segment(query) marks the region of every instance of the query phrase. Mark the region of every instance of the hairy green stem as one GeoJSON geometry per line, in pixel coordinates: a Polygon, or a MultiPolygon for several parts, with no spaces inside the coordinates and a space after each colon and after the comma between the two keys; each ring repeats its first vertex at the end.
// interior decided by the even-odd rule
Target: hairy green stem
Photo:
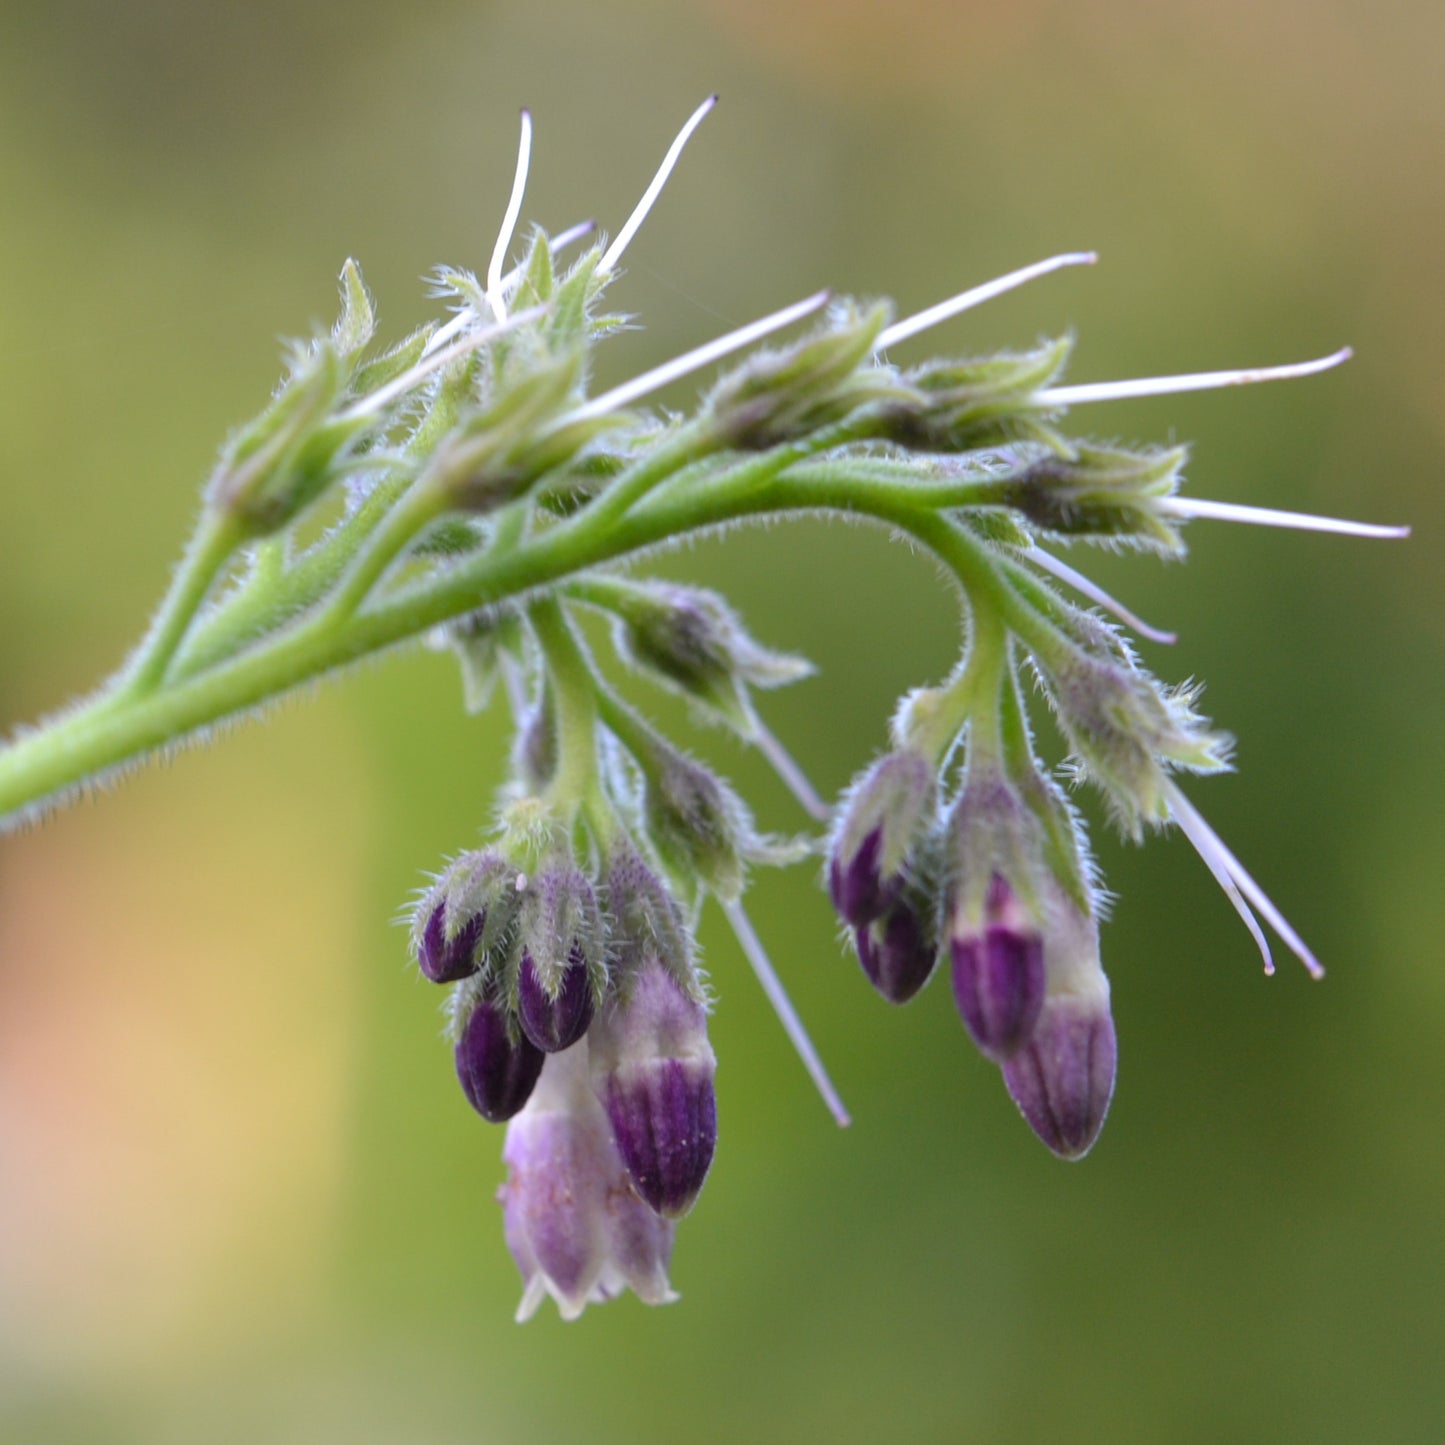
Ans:
{"type": "Polygon", "coordinates": [[[25,736],[0,753],[0,818],[27,812],[151,752],[190,739],[209,726],[263,706],[289,690],[421,634],[441,622],[546,586],[577,572],[748,518],[829,510],[886,522],[911,535],[940,558],[979,607],[991,609],[1030,646],[1057,646],[1058,634],[1006,583],[984,544],[946,518],[921,510],[906,488],[857,479],[841,463],[831,475],[816,468],[800,480],[777,474],[810,448],[800,443],[769,453],[695,487],[668,488],[648,496],[622,516],[594,526],[587,509],[505,551],[491,550],[461,562],[443,573],[412,582],[344,617],[328,611],[310,615],[295,626],[199,673],[180,675],[148,694],[116,704],[107,694],[25,736]]]}
{"type": "Polygon", "coordinates": [[[118,704],[153,691],[162,681],[195,616],[209,594],[217,578],[242,541],[243,529],[232,514],[207,509],[198,525],[170,587],[142,645],[126,671],[111,701],[118,704]]]}

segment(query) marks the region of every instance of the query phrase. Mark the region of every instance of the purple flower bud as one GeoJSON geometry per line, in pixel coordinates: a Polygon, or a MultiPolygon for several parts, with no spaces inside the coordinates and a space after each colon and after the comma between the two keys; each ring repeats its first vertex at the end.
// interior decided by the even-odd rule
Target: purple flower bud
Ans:
{"type": "Polygon", "coordinates": [[[952,978],[956,1007],[976,1045],[987,1057],[1001,1063],[1013,1056],[1030,1037],[1038,1021],[1045,999],[1044,939],[1003,877],[995,872],[989,886],[982,928],[955,927],[951,940],[952,978]]]}
{"type": "Polygon", "coordinates": [[[412,946],[421,973],[435,983],[455,982],[477,973],[488,945],[505,931],[514,902],[514,871],[500,854],[491,849],[461,854],[422,899],[413,921],[412,946]]]}
{"type": "Polygon", "coordinates": [[[556,1300],[563,1319],[576,1319],[588,1302],[608,1299],[630,1286],[647,1304],[667,1303],[676,1298],[666,1277],[675,1226],[657,1216],[636,1194],[611,1138],[609,1123],[591,1090],[588,1078],[588,1049],[585,1041],[566,1052],[547,1056],[540,1081],[527,1106],[510,1122],[503,1154],[510,1175],[501,1192],[506,1240],[524,1279],[524,1290],[517,1320],[529,1319],[548,1293],[556,1300]]]}
{"type": "Polygon", "coordinates": [[[899,900],[883,918],[855,930],[855,944],[864,972],[881,995],[891,1003],[904,1004],[920,991],[931,975],[937,958],[938,950],[933,933],[918,912],[905,901],[899,900]]]}
{"type": "Polygon", "coordinates": [[[1102,997],[1066,994],[1047,1000],[1030,1041],[1002,1066],[1009,1093],[1036,1134],[1056,1155],[1077,1160],[1089,1151],[1103,1126],[1113,1092],[1116,1069],[1116,1036],[1105,985],[1102,997]]]}
{"type": "Polygon", "coordinates": [[[932,764],[918,753],[902,749],[882,756],[854,784],[840,808],[829,852],[829,888],[834,905],[845,921],[859,930],[883,917],[898,897],[904,882],[904,873],[934,818],[938,778],[932,764]]]}
{"type": "Polygon", "coordinates": [[[617,1149],[640,1196],[661,1215],[677,1218],[691,1209],[710,1167],[716,1143],[715,1057],[707,1038],[705,1009],[660,962],[652,962],[632,978],[625,998],[611,1002],[598,1022],[593,1053],[593,1084],[610,1120],[617,1149]]]}
{"type": "Polygon", "coordinates": [[[457,1076],[470,1103],[488,1122],[499,1123],[511,1118],[523,1108],[532,1092],[543,1067],[544,1055],[526,1036],[514,1033],[503,1010],[485,999],[472,1010],[455,1047],[457,1076]]]}
{"type": "Polygon", "coordinates": [[[523,1032],[539,1050],[549,1053],[559,1052],[576,1043],[586,1032],[593,1016],[593,999],[586,961],[580,947],[574,943],[568,952],[566,965],[549,994],[546,980],[529,950],[523,949],[518,979],[518,1014],[523,1032]]]}
{"type": "Polygon", "coordinates": [[[550,1053],[566,1049],[584,1035],[591,1021],[595,1000],[606,983],[606,930],[592,885],[568,853],[558,852],[546,860],[532,877],[518,880],[519,913],[514,955],[516,959],[515,1004],[522,1030],[538,1048],[550,1053]]]}
{"type": "Polygon", "coordinates": [[[454,983],[477,972],[477,946],[482,940],[482,929],[486,927],[487,917],[486,913],[473,913],[451,937],[447,937],[447,904],[442,900],[427,916],[426,925],[422,930],[421,943],[416,952],[417,967],[434,983],[454,983]]]}

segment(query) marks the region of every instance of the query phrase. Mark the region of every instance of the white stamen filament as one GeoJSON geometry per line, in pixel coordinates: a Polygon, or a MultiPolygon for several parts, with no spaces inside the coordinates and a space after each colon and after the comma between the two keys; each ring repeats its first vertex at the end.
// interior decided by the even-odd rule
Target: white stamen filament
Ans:
{"type": "Polygon", "coordinates": [[[802,768],[780,741],[758,717],[753,717],[754,734],[751,741],[804,810],[817,821],[828,822],[833,812],[830,806],[819,794],[802,768]]]}
{"type": "MultiPolygon", "coordinates": [[[[1166,782],[1165,786],[1172,813],[1186,836],[1218,880],[1226,873],[1234,886],[1264,917],[1315,978],[1323,977],[1324,969],[1293,928],[1244,867],[1173,782],[1166,782]]],[[[1267,959],[1269,950],[1262,947],[1267,959]]],[[[1273,968],[1267,963],[1267,972],[1273,968]]]]}
{"type": "Polygon", "coordinates": [[[1021,286],[1040,276],[1067,266],[1094,264],[1098,256],[1091,252],[1061,254],[1020,269],[960,293],[908,318],[894,323],[880,334],[875,349],[881,351],[910,338],[1001,294],[1021,286]]]}
{"type": "MultiPolygon", "coordinates": [[[[466,306],[433,333],[423,349],[422,356],[426,356],[471,324],[481,320],[471,306],[466,306]]],[[[554,257],[569,245],[591,233],[596,227],[595,220],[588,220],[570,227],[548,241],[549,253],[554,257]]],[[[504,296],[509,296],[523,275],[524,265],[519,263],[501,279],[501,291],[504,296]]]]}
{"type": "Polygon", "coordinates": [[[498,321],[506,321],[506,310],[503,288],[502,268],[514,234],[524,196],[530,161],[532,126],[530,112],[524,108],[521,112],[521,131],[517,163],[512,190],[488,268],[486,286],[488,302],[498,321]]]}
{"type": "Polygon", "coordinates": [[[347,421],[358,419],[381,409],[397,397],[413,389],[433,373],[460,357],[487,344],[499,336],[543,315],[548,308],[542,305],[511,315],[507,320],[470,332],[448,346],[425,357],[409,370],[361,400],[339,416],[338,420],[347,421]]]}
{"type": "Polygon", "coordinates": [[[1028,560],[1073,588],[1110,613],[1142,636],[1163,644],[1174,644],[1177,640],[1177,634],[1152,627],[1086,576],[1051,554],[1036,547],[1025,553],[1028,560]]]}
{"type": "Polygon", "coordinates": [[[1411,529],[1407,526],[1382,525],[1246,505],[1171,495],[1154,503],[1156,510],[1177,517],[1231,521],[1266,526],[1376,538],[1394,539],[1408,537],[1411,529]]]}
{"type": "Polygon", "coordinates": [[[1194,826],[1197,815],[1188,815],[1175,808],[1175,818],[1185,835],[1196,850],[1238,914],[1253,938],[1263,958],[1265,974],[1274,975],[1275,967],[1268,942],[1254,914],[1238,888],[1224,861],[1215,848],[1217,837],[1209,829],[1199,830],[1194,826]]]}
{"type": "Polygon", "coordinates": [[[563,421],[574,422],[606,414],[627,404],[799,320],[823,308],[831,298],[831,292],[825,290],[684,354],[593,399],[568,414],[563,421]]]}
{"type": "Polygon", "coordinates": [[[760,984],[778,1016],[788,1036],[827,1107],[840,1127],[849,1126],[851,1119],[786,993],[741,903],[723,901],[723,910],[760,984]]]}
{"type": "Polygon", "coordinates": [[[1346,347],[1328,356],[1300,363],[1269,368],[1211,372],[1056,387],[1043,390],[1035,394],[1034,399],[1040,406],[1063,407],[1085,403],[1206,390],[1309,376],[1332,368],[1349,359],[1353,351],[1346,347]]]}
{"type": "Polygon", "coordinates": [[[603,278],[612,272],[649,212],[674,168],[688,140],[701,122],[716,104],[719,97],[714,93],[697,108],[674,140],[657,172],[627,221],[602,257],[595,274],[603,278]]]}

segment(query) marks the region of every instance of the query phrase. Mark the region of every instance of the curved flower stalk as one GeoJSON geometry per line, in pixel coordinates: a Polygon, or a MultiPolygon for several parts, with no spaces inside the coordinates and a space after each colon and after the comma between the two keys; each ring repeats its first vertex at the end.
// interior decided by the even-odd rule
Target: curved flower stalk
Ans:
{"type": "Polygon", "coordinates": [[[341,317],[330,331],[294,348],[272,402],[222,446],[196,532],[145,639],[97,694],[0,749],[0,826],[32,820],[92,784],[384,648],[422,640],[456,655],[470,711],[506,697],[517,725],[511,775],[485,846],[455,856],[416,905],[410,943],[421,974],[446,988],[458,1082],[484,1120],[507,1123],[505,1233],[526,1282],[521,1318],[551,1294],[566,1318],[628,1287],[649,1303],[667,1302],[674,1231],[702,1191],[718,1145],[717,1069],[695,939],[698,909],[715,898],[834,1117],[848,1116],[743,907],[748,870],[808,853],[760,836],[733,787],[663,733],[598,664],[576,618],[584,611],[606,616],[625,675],[656,680],[760,750],[812,817],[828,820],[826,884],[869,982],[894,1005],[918,996],[943,961],[963,1023],[1036,1133],[1055,1154],[1075,1159],[1094,1145],[1113,1094],[1117,1045],[1099,944],[1101,893],[1079,810],[1055,780],[1057,763],[1093,788],[1127,836],[1178,823],[1272,962],[1258,913],[1314,974],[1316,958],[1186,797],[1179,779],[1228,767],[1229,741],[1196,712],[1197,688],[1165,686],[1142,666],[1128,634],[1170,642],[1056,554],[1077,541],[1179,555],[1183,526],[1199,518],[1392,537],[1404,530],[1181,496],[1184,449],[1101,447],[1064,430],[1073,409],[1099,401],[1298,377],[1338,364],[1348,352],[1279,368],[1076,385],[1062,382],[1071,344],[898,364],[890,349],[1032,279],[1095,259],[1084,252],[1048,258],[897,321],[889,305],[817,293],[599,395],[590,389],[593,353],[618,323],[604,308],[621,260],[711,99],[694,114],[618,235],[563,263],[591,223],[551,237],[535,228],[510,269],[531,154],[532,120],[524,113],[516,178],[485,276],[448,268],[433,279],[453,314],[386,349],[375,346],[372,301],[353,262],[343,267],[341,317]],[[738,521],[823,512],[881,524],[932,553],[955,585],[964,617],[958,665],[948,678],[902,699],[888,748],[831,809],[764,725],[756,694],[806,677],[809,665],[758,642],[722,596],[633,573],[641,554],[738,521]],[[690,415],[658,414],[645,405],[657,388],[723,363],[690,415]],[[1053,710],[1069,756],[1041,759],[1029,723],[1025,677],[1053,710]],[[330,498],[338,518],[317,536],[312,514],[330,498]]]}

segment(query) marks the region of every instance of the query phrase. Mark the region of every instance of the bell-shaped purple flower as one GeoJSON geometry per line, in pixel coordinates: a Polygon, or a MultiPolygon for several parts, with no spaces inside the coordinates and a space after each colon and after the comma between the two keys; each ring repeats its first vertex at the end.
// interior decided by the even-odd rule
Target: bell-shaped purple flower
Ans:
{"type": "Polygon", "coordinates": [[[899,899],[882,918],[856,929],[854,936],[859,960],[869,980],[884,998],[895,1004],[905,1003],[920,991],[931,975],[937,959],[938,947],[934,931],[923,915],[905,899],[899,899]]]}
{"type": "Polygon", "coordinates": [[[955,923],[950,942],[953,990],[958,1010],[975,1044],[989,1058],[1000,1063],[1010,1058],[1029,1040],[1038,1022],[1045,998],[1044,936],[1003,876],[995,872],[988,888],[982,921],[974,927],[961,919],[955,923]]]}
{"type": "Polygon", "coordinates": [[[659,1214],[673,1219],[688,1213],[702,1187],[716,1146],[715,1056],[707,1038],[705,1008],[660,961],[650,961],[624,982],[625,995],[609,1002],[593,1031],[593,1085],[610,1121],[617,1148],[639,1195],[659,1214]]]}
{"type": "Polygon", "coordinates": [[[455,1048],[456,1071],[469,1103],[489,1122],[498,1123],[510,1119],[521,1110],[532,1093],[543,1066],[544,1054],[524,1035],[517,1031],[502,1008],[485,998],[476,1005],[463,1026],[455,1048]]]}
{"type": "Polygon", "coordinates": [[[567,962],[554,984],[555,991],[549,994],[546,978],[528,949],[523,950],[518,978],[518,1013],[524,1035],[541,1051],[555,1053],[570,1047],[585,1034],[593,1016],[593,999],[586,961],[579,946],[574,943],[568,952],[567,962]]]}
{"type": "Polygon", "coordinates": [[[858,930],[883,917],[901,893],[911,855],[933,822],[938,778],[933,764],[921,754],[905,749],[885,754],[855,781],[840,807],[828,855],[828,885],[834,906],[846,922],[858,930]]]}
{"type": "Polygon", "coordinates": [[[608,1299],[629,1287],[648,1304],[668,1303],[676,1298],[667,1279],[675,1226],[655,1214],[636,1194],[611,1137],[608,1120],[593,1094],[589,1079],[588,1046],[585,1040],[567,1051],[547,1056],[539,1083],[526,1107],[510,1123],[503,1155],[510,1174],[500,1193],[507,1242],[525,1282],[517,1320],[530,1318],[547,1294],[554,1298],[564,1319],[576,1319],[588,1303],[608,1299]]]}

